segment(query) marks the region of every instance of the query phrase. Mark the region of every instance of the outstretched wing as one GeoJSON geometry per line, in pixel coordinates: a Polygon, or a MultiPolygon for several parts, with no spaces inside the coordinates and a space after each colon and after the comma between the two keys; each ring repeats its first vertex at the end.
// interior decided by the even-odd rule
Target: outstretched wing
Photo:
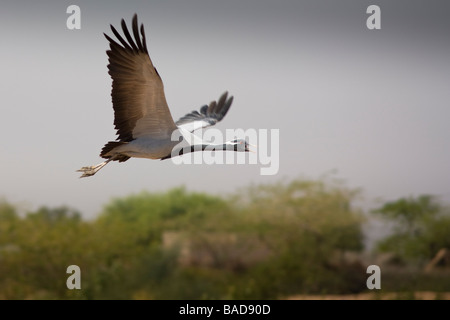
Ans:
{"type": "Polygon", "coordinates": [[[112,100],[114,111],[114,123],[119,141],[130,141],[139,137],[148,136],[155,139],[163,139],[169,137],[173,130],[177,128],[172,117],[165,98],[163,83],[148,54],[143,24],[139,31],[136,13],[132,21],[132,29],[134,40],[122,18],[121,25],[126,41],[111,24],[111,29],[120,44],[104,33],[111,47],[107,52],[109,59],[108,69],[112,80],[112,100]]]}
{"type": "Polygon", "coordinates": [[[227,98],[229,92],[225,92],[219,99],[218,101],[212,101],[209,105],[205,105],[200,108],[200,112],[196,111],[193,111],[180,118],[176,123],[177,126],[186,130],[192,132],[198,129],[215,125],[218,122],[222,120],[227,113],[233,101],[233,96],[227,98]]]}

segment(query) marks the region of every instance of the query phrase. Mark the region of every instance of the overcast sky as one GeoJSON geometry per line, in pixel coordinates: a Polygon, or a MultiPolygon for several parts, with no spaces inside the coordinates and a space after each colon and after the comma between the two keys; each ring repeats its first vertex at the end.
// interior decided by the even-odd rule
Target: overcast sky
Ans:
{"type": "Polygon", "coordinates": [[[0,13],[1,59],[0,88],[0,198],[30,208],[65,205],[78,209],[88,218],[95,216],[112,197],[121,197],[144,190],[160,192],[183,184],[190,190],[229,194],[253,183],[269,183],[301,177],[315,179],[330,172],[335,177],[343,179],[349,188],[362,188],[365,204],[373,204],[376,199],[391,200],[408,195],[433,194],[450,203],[450,25],[448,1],[302,1],[298,0],[164,1],[3,1],[0,13]],[[102,32],[110,34],[109,23],[119,27],[122,17],[129,23],[135,12],[145,27],[149,52],[164,81],[166,97],[175,120],[192,110],[217,98],[227,89],[235,98],[229,113],[216,127],[225,133],[226,129],[279,129],[279,170],[277,175],[265,176],[260,174],[261,165],[176,165],[169,161],[132,159],[124,163],[111,163],[93,177],[79,180],[78,168],[102,162],[98,154],[105,143],[115,138],[106,51],[109,46],[102,32]],[[366,8],[373,3],[381,7],[381,30],[368,30],[366,8]],[[81,8],[81,30],[68,30],[66,8],[73,3],[81,8]]]}

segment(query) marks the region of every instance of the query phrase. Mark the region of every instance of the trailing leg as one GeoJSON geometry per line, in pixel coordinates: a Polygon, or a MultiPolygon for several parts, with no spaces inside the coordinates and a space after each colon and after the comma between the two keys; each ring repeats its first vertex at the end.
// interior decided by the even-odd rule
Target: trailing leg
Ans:
{"type": "Polygon", "coordinates": [[[80,176],[80,178],[92,176],[96,173],[108,163],[114,159],[110,158],[103,162],[94,166],[89,166],[83,167],[80,169],[76,171],[84,173],[80,176]]]}

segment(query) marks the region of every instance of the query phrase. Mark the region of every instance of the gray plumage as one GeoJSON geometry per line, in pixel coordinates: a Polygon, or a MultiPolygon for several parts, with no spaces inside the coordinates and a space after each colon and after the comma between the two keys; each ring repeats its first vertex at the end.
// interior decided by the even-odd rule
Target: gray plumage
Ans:
{"type": "MultiPolygon", "coordinates": [[[[103,34],[109,42],[110,49],[106,51],[108,58],[108,72],[112,79],[112,89],[111,94],[114,113],[114,125],[118,136],[116,141],[110,141],[102,148],[100,156],[107,160],[95,166],[83,167],[77,171],[84,173],[81,177],[91,176],[111,161],[125,162],[131,157],[157,159],[168,159],[174,155],[174,148],[179,145],[179,141],[173,141],[172,136],[177,130],[187,143],[188,147],[184,152],[193,152],[199,148],[190,148],[195,145],[201,145],[203,151],[208,145],[196,136],[192,132],[200,128],[211,126],[222,120],[227,113],[233,101],[233,97],[229,97],[226,91],[217,102],[213,101],[209,104],[200,108],[200,112],[192,111],[174,122],[165,97],[163,82],[152,62],[148,53],[145,34],[143,24],[139,29],[136,13],[132,20],[132,35],[123,19],[120,21],[124,37],[111,25],[111,29],[117,40],[113,40],[109,35],[103,34]]],[[[241,139],[215,146],[217,150],[249,151],[247,142],[241,139]]],[[[179,155],[183,154],[183,150],[176,150],[179,155]]]]}
{"type": "Polygon", "coordinates": [[[233,97],[230,97],[227,99],[228,92],[225,92],[219,99],[218,101],[212,101],[209,105],[205,105],[200,108],[200,112],[195,110],[187,114],[179,119],[176,123],[177,126],[182,126],[191,132],[199,128],[193,126],[196,122],[200,122],[201,127],[206,127],[215,125],[218,122],[222,120],[227,113],[233,101],[233,97]]]}

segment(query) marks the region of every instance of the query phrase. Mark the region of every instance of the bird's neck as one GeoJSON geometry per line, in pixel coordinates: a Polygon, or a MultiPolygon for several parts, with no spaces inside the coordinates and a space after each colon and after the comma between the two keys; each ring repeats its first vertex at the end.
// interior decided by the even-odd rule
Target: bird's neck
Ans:
{"type": "Polygon", "coordinates": [[[173,151],[172,153],[167,156],[162,158],[162,160],[171,158],[173,154],[174,155],[181,155],[198,151],[223,151],[227,150],[232,151],[236,151],[235,148],[235,144],[233,144],[229,142],[226,142],[222,144],[207,144],[205,143],[197,145],[185,146],[173,151]]]}
{"type": "Polygon", "coordinates": [[[222,144],[215,144],[211,143],[211,144],[204,143],[200,145],[194,145],[190,146],[190,152],[201,151],[226,151],[224,150],[234,151],[235,149],[235,144],[232,144],[228,142],[226,142],[222,144]]]}

